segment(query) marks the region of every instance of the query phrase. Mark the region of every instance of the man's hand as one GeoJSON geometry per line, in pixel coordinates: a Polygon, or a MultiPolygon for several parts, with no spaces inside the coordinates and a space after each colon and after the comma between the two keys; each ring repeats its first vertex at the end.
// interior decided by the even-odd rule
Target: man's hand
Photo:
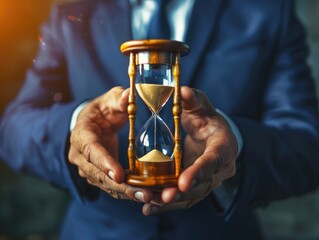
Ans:
{"type": "Polygon", "coordinates": [[[178,186],[175,188],[167,188],[162,191],[158,197],[154,196],[152,203],[146,203],[143,208],[143,213],[147,215],[179,209],[188,208],[205,198],[213,189],[221,184],[223,180],[230,178],[235,174],[235,161],[237,154],[237,141],[225,119],[215,111],[214,107],[203,93],[198,90],[182,87],[181,92],[183,102],[182,125],[187,134],[184,144],[183,160],[186,169],[182,172],[178,180],[178,186]]]}
{"type": "Polygon", "coordinates": [[[133,187],[123,183],[125,175],[124,171],[118,160],[118,130],[127,122],[127,113],[128,91],[120,87],[115,87],[103,95],[95,99],[82,109],[77,118],[76,124],[71,133],[71,144],[69,152],[69,161],[73,164],[77,165],[80,176],[86,178],[89,183],[98,187],[106,192],[115,198],[136,200],[135,201],[149,202],[152,197],[152,192],[147,189],[133,187]]]}

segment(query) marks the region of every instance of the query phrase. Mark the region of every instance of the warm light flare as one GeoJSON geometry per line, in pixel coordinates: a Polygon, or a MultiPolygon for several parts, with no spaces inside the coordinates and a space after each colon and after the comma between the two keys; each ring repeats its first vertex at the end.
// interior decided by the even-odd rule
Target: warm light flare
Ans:
{"type": "Polygon", "coordinates": [[[39,34],[39,28],[41,23],[47,19],[50,11],[53,0],[0,0],[0,81],[0,115],[3,110],[5,105],[15,96],[25,76],[26,69],[32,64],[38,45],[38,41],[41,41],[41,37],[39,34]]]}

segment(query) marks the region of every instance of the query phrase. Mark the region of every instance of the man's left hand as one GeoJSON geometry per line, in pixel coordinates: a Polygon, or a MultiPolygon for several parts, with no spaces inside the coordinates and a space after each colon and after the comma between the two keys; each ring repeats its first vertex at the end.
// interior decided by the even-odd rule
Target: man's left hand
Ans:
{"type": "Polygon", "coordinates": [[[150,215],[168,211],[189,208],[203,199],[215,188],[219,186],[225,180],[233,176],[236,170],[235,162],[238,152],[237,141],[227,122],[215,109],[203,92],[186,87],[182,87],[181,92],[183,102],[182,123],[183,127],[187,134],[184,143],[184,147],[183,158],[185,169],[179,177],[177,187],[166,188],[156,196],[156,193],[152,202],[144,204],[142,212],[146,215],[150,215]]]}

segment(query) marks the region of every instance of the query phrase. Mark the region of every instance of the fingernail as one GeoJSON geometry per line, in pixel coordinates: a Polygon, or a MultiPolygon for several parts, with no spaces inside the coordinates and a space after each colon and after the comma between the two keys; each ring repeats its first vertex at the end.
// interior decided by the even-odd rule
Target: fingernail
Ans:
{"type": "Polygon", "coordinates": [[[109,179],[110,177],[113,181],[115,179],[115,175],[113,171],[109,171],[108,173],[109,179]]]}
{"type": "Polygon", "coordinates": [[[144,193],[140,191],[136,191],[138,192],[135,192],[134,197],[138,200],[142,202],[144,202],[144,193]]]}

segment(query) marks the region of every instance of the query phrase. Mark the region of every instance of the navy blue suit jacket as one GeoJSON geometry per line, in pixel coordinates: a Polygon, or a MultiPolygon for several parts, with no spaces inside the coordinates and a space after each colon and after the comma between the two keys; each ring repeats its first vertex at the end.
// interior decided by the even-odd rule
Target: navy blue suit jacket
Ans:
{"type": "MultiPolygon", "coordinates": [[[[2,119],[0,137],[1,155],[12,168],[39,176],[55,185],[68,190],[74,198],[66,217],[62,233],[62,239],[255,239],[259,239],[259,229],[252,212],[252,207],[314,189],[319,183],[319,170],[318,115],[313,83],[306,63],[307,51],[303,30],[295,15],[292,0],[196,0],[186,39],[191,48],[191,53],[181,60],[182,84],[203,90],[215,106],[230,116],[238,127],[243,137],[244,145],[239,159],[241,176],[238,193],[230,216],[216,212],[211,194],[192,208],[149,217],[141,215],[141,204],[113,199],[106,194],[88,186],[77,174],[76,169],[67,162],[70,119],[73,111],[82,101],[99,96],[115,86],[121,85],[127,87],[129,83],[127,74],[128,58],[121,54],[119,47],[123,42],[132,39],[130,20],[130,3],[126,0],[86,0],[54,6],[50,20],[42,27],[42,39],[34,64],[27,74],[25,83],[18,96],[8,108],[2,119]]],[[[127,126],[120,133],[120,161],[126,167],[127,126]]]]}

